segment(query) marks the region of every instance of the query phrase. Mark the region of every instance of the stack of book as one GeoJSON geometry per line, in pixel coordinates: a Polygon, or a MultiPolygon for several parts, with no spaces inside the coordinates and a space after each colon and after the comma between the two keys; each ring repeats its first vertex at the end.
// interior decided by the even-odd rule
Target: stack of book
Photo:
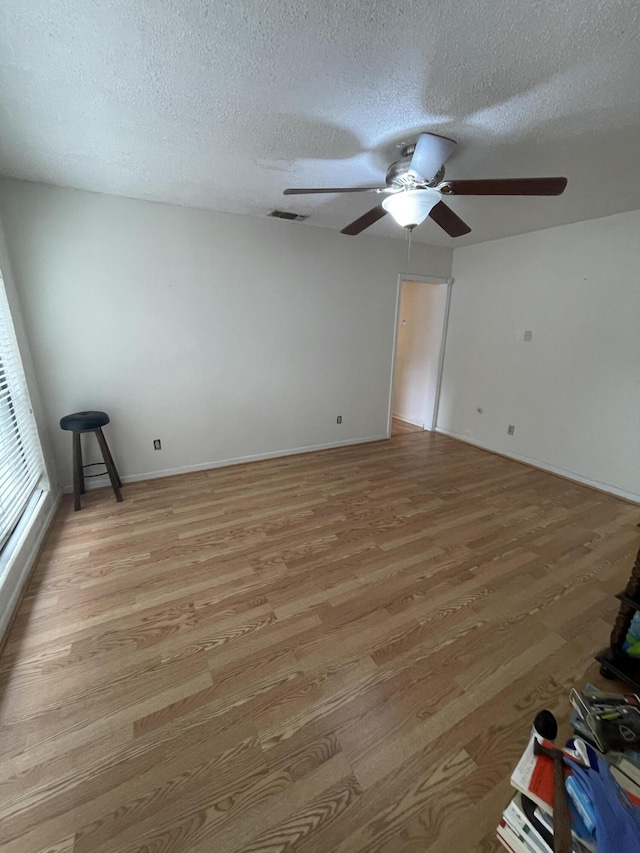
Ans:
{"type": "MultiPolygon", "coordinates": [[[[538,739],[545,746],[552,748],[556,745],[533,734],[511,778],[511,783],[517,792],[504,811],[497,832],[498,838],[506,849],[512,853],[554,853],[553,834],[554,773],[552,760],[544,755],[535,755],[533,748],[534,740],[538,739]]],[[[589,838],[587,829],[579,825],[578,832],[572,831],[574,853],[595,853],[597,847],[589,838]]]]}
{"type": "MultiPolygon", "coordinates": [[[[583,692],[572,691],[570,698],[575,712],[571,720],[575,737],[565,750],[567,755],[589,763],[587,749],[606,760],[616,781],[630,803],[640,807],[640,698],[634,694],[625,696],[601,692],[589,684],[583,692]]],[[[554,853],[553,823],[554,781],[553,760],[545,755],[534,755],[534,740],[549,748],[557,747],[534,732],[511,778],[511,783],[516,792],[504,811],[497,830],[498,839],[510,853],[554,853]]],[[[572,818],[572,846],[574,853],[596,853],[594,808],[575,778],[568,772],[565,783],[572,818]]]]}

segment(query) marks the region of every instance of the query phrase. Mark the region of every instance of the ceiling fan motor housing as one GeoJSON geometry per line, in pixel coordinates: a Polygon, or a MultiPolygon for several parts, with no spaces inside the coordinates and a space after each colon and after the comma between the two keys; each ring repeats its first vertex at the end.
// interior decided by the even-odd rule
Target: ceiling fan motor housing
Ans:
{"type": "Polygon", "coordinates": [[[410,173],[410,168],[413,151],[416,146],[411,145],[403,149],[403,157],[399,160],[391,164],[387,171],[385,180],[387,185],[396,189],[411,188],[418,186],[427,186],[431,187],[435,186],[443,180],[445,171],[443,164],[431,182],[416,182],[415,178],[410,173]]]}

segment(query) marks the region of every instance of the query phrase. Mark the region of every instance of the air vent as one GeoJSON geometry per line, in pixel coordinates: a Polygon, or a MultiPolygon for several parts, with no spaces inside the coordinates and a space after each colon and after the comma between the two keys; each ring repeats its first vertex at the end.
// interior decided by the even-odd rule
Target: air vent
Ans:
{"type": "Polygon", "coordinates": [[[276,210],[274,210],[268,214],[269,217],[278,218],[291,221],[302,221],[307,220],[308,216],[296,214],[292,212],[276,210]]]}

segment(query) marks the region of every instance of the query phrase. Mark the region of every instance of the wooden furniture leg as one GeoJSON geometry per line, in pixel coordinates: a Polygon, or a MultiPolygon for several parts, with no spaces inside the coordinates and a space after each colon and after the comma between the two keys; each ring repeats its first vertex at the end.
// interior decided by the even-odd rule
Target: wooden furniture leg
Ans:
{"type": "Polygon", "coordinates": [[[106,439],[103,434],[101,428],[99,432],[102,436],[104,440],[103,454],[107,467],[111,466],[115,475],[116,481],[119,487],[123,486],[122,485],[119,475],[109,448],[106,439]]]}
{"type": "Polygon", "coordinates": [[[81,435],[79,432],[78,437],[78,455],[80,475],[80,491],[81,495],[85,495],[85,486],[84,467],[82,453],[82,444],[81,435]]]}
{"type": "MultiPolygon", "coordinates": [[[[610,645],[611,651],[614,657],[619,657],[624,654],[623,650],[623,646],[627,634],[630,628],[633,617],[637,609],[623,601],[620,606],[610,638],[610,645]]],[[[624,593],[626,597],[640,603],[640,550],[639,550],[626,587],[624,593]]]]}
{"type": "Polygon", "coordinates": [[[97,428],[95,432],[103,457],[111,483],[117,502],[122,502],[123,498],[120,489],[121,483],[107,444],[101,428],[97,428]]]}
{"type": "Polygon", "coordinates": [[[596,656],[597,660],[601,663],[601,675],[606,678],[622,678],[633,686],[636,690],[640,690],[640,662],[631,658],[625,654],[623,647],[635,613],[640,610],[640,549],[636,556],[632,571],[624,591],[617,596],[621,602],[610,638],[610,645],[596,656]]]}
{"type": "Polygon", "coordinates": [[[84,490],[83,485],[84,479],[82,469],[81,440],[81,434],[75,430],[73,433],[73,472],[74,494],[74,510],[77,511],[81,509],[81,495],[84,490]]]}

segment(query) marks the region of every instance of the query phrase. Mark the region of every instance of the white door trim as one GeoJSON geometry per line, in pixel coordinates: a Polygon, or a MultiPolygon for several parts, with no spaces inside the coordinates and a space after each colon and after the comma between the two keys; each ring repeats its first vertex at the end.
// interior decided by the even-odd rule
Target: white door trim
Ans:
{"type": "Polygon", "coordinates": [[[445,278],[405,273],[400,273],[397,280],[396,304],[394,320],[393,343],[389,387],[387,437],[391,438],[393,387],[398,338],[398,324],[402,283],[406,281],[414,281],[432,284],[441,284],[447,286],[446,303],[441,344],[439,356],[438,377],[432,423],[429,429],[435,430],[437,423],[437,419],[440,397],[448,326],[453,278],[445,278]]]}

